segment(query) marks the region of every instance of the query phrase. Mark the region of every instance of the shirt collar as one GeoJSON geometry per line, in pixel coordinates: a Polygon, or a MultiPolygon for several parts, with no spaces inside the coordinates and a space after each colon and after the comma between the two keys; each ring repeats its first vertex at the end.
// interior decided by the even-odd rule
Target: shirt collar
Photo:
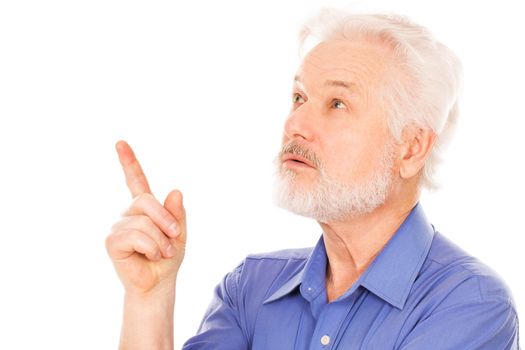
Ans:
{"type": "MultiPolygon", "coordinates": [[[[400,227],[352,288],[352,292],[359,284],[382,299],[399,309],[403,308],[412,286],[426,258],[431,245],[434,233],[434,229],[428,222],[419,202],[412,210],[400,227]]],[[[309,292],[301,290],[302,294],[317,295],[321,291],[317,288],[324,288],[325,267],[327,258],[322,236],[302,269],[283,285],[264,302],[266,304],[281,298],[290,293],[302,284],[308,282],[309,292]],[[312,283],[313,276],[317,276],[316,280],[323,283],[312,283]]]]}
{"type": "Polygon", "coordinates": [[[303,268],[268,298],[264,302],[264,304],[272,302],[285,296],[295,290],[299,286],[306,286],[310,287],[310,291],[312,291],[312,285],[315,284],[310,282],[314,279],[317,281],[315,291],[319,292],[320,288],[323,288],[321,281],[324,283],[325,271],[327,258],[322,235],[317,244],[312,251],[303,268]]]}

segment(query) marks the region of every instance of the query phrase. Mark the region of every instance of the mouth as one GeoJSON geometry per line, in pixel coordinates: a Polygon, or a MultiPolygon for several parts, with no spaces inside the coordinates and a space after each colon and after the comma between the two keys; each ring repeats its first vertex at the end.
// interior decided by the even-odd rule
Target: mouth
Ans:
{"type": "Polygon", "coordinates": [[[286,153],[282,158],[282,163],[288,166],[300,167],[304,167],[315,168],[315,167],[310,161],[303,157],[294,154],[288,153],[286,153]]]}

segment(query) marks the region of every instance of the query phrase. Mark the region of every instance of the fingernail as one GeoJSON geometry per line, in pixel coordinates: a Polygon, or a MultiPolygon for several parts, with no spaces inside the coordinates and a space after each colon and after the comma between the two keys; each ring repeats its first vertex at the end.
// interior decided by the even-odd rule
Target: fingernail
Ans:
{"type": "Polygon", "coordinates": [[[171,224],[168,229],[169,231],[170,236],[172,237],[176,237],[178,234],[177,229],[177,225],[175,222],[171,224]]]}

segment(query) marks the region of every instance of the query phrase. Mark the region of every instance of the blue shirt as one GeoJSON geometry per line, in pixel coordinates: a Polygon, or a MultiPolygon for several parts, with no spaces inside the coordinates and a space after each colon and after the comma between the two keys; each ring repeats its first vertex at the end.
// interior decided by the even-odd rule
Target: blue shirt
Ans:
{"type": "Polygon", "coordinates": [[[182,349],[242,350],[246,349],[261,350],[299,349],[304,350],[352,349],[457,350],[484,349],[491,350],[518,349],[518,320],[515,306],[509,291],[498,275],[479,261],[467,254],[434,229],[427,221],[419,203],[367,269],[346,293],[328,304],[325,283],[327,256],[322,237],[313,249],[288,250],[265,254],[248,256],[241,265],[228,274],[218,286],[196,336],[187,341],[182,349]]]}

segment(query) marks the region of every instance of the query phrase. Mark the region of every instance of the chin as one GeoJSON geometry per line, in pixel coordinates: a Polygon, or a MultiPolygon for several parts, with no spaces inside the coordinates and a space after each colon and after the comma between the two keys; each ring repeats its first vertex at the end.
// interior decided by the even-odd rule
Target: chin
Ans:
{"type": "Polygon", "coordinates": [[[349,219],[372,212],[385,203],[390,194],[392,187],[392,179],[390,171],[376,172],[366,181],[359,183],[347,183],[339,181],[323,174],[314,180],[305,178],[300,174],[289,171],[278,172],[274,186],[274,201],[276,205],[299,215],[312,218],[321,223],[325,223],[349,219]]]}

